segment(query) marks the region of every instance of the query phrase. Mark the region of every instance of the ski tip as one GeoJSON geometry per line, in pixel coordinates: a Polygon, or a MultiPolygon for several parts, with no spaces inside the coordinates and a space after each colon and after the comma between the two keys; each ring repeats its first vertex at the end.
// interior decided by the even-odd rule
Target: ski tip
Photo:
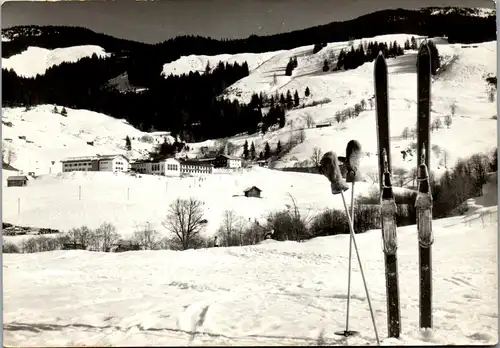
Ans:
{"type": "Polygon", "coordinates": [[[375,61],[374,65],[375,69],[375,73],[376,75],[380,74],[384,74],[385,70],[386,72],[387,67],[386,63],[385,58],[382,51],[380,51],[375,61]]]}
{"type": "Polygon", "coordinates": [[[379,51],[379,53],[378,53],[376,61],[380,61],[384,60],[385,62],[385,58],[383,52],[384,51],[379,51]]]}

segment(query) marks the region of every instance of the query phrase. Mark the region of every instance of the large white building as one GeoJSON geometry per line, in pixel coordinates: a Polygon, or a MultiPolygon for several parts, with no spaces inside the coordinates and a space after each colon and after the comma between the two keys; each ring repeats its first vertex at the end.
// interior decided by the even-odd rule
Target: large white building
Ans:
{"type": "Polygon", "coordinates": [[[121,172],[127,172],[129,169],[129,161],[126,156],[120,154],[116,155],[101,155],[91,156],[73,157],[67,158],[61,161],[63,172],[84,171],[98,171],[121,172]]]}

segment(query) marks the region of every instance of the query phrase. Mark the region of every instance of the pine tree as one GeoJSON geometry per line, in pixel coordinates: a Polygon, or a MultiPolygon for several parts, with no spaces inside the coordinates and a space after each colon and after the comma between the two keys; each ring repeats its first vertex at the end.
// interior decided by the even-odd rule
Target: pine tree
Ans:
{"type": "Polygon", "coordinates": [[[278,142],[276,146],[276,154],[278,155],[282,152],[282,148],[280,140],[278,140],[278,142]]]}
{"type": "Polygon", "coordinates": [[[208,60],[205,68],[205,74],[209,74],[211,70],[210,63],[208,60]]]}
{"type": "Polygon", "coordinates": [[[262,159],[260,160],[264,159],[264,155],[263,151],[260,151],[259,155],[259,159],[262,159]]]}
{"type": "Polygon", "coordinates": [[[290,91],[291,90],[287,90],[286,99],[286,105],[288,109],[291,109],[293,106],[293,100],[292,95],[290,91]]]}
{"type": "Polygon", "coordinates": [[[255,159],[256,155],[256,151],[253,140],[250,147],[250,157],[251,159],[255,159]]]}
{"type": "Polygon", "coordinates": [[[407,39],[404,44],[404,48],[405,50],[409,50],[411,46],[410,47],[410,43],[409,39],[407,39]]]}
{"type": "Polygon", "coordinates": [[[59,109],[58,111],[57,106],[54,106],[53,113],[59,113],[59,109]]]}
{"type": "Polygon", "coordinates": [[[278,109],[279,115],[279,127],[282,128],[285,126],[286,122],[285,113],[284,109],[280,108],[278,109]]]}
{"type": "Polygon", "coordinates": [[[308,97],[310,96],[310,91],[309,87],[306,87],[305,92],[305,96],[308,97]]]}
{"type": "Polygon", "coordinates": [[[130,137],[127,135],[125,139],[125,147],[127,151],[131,151],[132,150],[132,146],[130,137]]]}
{"type": "Polygon", "coordinates": [[[267,159],[271,156],[271,150],[268,142],[266,142],[264,150],[264,158],[267,159]]]}
{"type": "Polygon", "coordinates": [[[284,96],[282,92],[280,95],[280,103],[283,107],[286,103],[286,101],[284,96]]]}
{"type": "Polygon", "coordinates": [[[248,143],[246,140],[243,147],[243,155],[244,159],[248,159],[249,154],[248,143]]]}
{"type": "Polygon", "coordinates": [[[61,115],[63,116],[67,116],[67,111],[64,106],[61,111],[61,115]]]}
{"type": "Polygon", "coordinates": [[[297,107],[299,106],[300,102],[300,100],[297,90],[295,90],[294,97],[294,106],[297,107]]]}
{"type": "Polygon", "coordinates": [[[329,71],[329,67],[328,62],[325,58],[323,68],[323,72],[325,72],[329,71]]]}
{"type": "Polygon", "coordinates": [[[413,50],[417,50],[418,48],[416,40],[414,36],[412,36],[411,39],[411,49],[413,50]]]}

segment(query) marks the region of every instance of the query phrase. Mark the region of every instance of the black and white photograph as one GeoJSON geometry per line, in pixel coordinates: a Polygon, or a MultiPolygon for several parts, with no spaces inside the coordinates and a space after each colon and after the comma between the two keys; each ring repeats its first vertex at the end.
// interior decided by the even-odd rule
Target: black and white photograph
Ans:
{"type": "Polygon", "coordinates": [[[106,1],[1,1],[2,96],[2,231],[3,345],[8,346],[346,346],[494,345],[498,343],[497,31],[496,3],[488,0],[206,0],[106,1]]]}

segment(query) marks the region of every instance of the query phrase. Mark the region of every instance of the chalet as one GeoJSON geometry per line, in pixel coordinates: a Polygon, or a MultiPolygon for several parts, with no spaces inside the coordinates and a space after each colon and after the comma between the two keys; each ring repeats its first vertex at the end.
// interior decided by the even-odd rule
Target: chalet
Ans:
{"type": "Polygon", "coordinates": [[[61,161],[62,165],[62,172],[85,171],[100,171],[121,172],[125,172],[129,170],[129,160],[126,156],[122,155],[98,155],[94,156],[71,157],[61,161]]]}
{"type": "Polygon", "coordinates": [[[255,186],[252,186],[252,187],[246,189],[244,192],[245,197],[252,197],[261,198],[261,194],[262,190],[255,186]]]}
{"type": "Polygon", "coordinates": [[[234,169],[243,167],[242,166],[242,159],[237,157],[223,154],[216,157],[215,160],[214,166],[217,168],[230,168],[234,169]]]}
{"type": "Polygon", "coordinates": [[[22,187],[27,185],[28,180],[27,176],[9,176],[7,179],[7,186],[10,187],[22,187]]]}

